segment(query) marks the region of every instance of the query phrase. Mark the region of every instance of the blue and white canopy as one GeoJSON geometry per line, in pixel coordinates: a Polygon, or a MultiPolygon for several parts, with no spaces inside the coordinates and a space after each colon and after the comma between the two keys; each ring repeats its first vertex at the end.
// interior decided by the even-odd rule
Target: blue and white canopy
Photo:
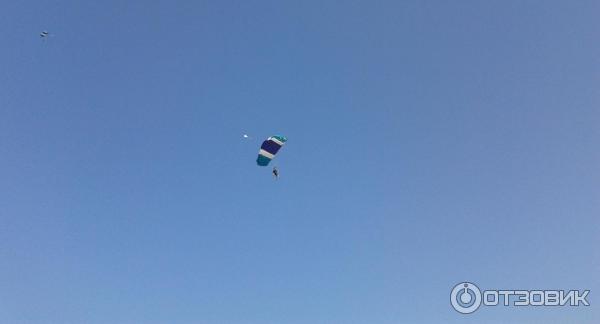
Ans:
{"type": "Polygon", "coordinates": [[[275,135],[270,137],[263,142],[259,151],[257,159],[257,164],[260,166],[267,166],[287,140],[287,138],[279,135],[275,135]]]}

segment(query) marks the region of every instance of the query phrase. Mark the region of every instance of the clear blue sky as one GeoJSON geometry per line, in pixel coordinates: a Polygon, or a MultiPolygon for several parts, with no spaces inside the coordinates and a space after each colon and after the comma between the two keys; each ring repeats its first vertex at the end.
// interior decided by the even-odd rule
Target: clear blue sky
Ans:
{"type": "Polygon", "coordinates": [[[230,323],[234,324],[283,323],[592,323],[600,318],[600,39],[600,3],[589,1],[272,1],[2,1],[0,14],[0,323],[230,323]],[[456,282],[471,280],[484,289],[592,289],[588,308],[484,308],[467,317],[450,308],[449,293],[456,282]],[[260,140],[277,133],[290,139],[274,162],[281,169],[281,180],[273,181],[269,169],[254,165],[260,140]],[[44,42],[37,35],[44,29],[53,34],[44,42]]]}

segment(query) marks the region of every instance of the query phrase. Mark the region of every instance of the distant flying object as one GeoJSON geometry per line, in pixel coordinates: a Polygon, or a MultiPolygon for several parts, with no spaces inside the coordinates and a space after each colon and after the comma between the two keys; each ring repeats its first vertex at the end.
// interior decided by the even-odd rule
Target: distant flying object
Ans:
{"type": "Polygon", "coordinates": [[[47,38],[45,37],[49,36],[49,32],[47,31],[43,31],[40,33],[40,37],[43,38],[47,38]]]}
{"type": "Polygon", "coordinates": [[[245,138],[249,138],[250,137],[246,134],[243,134],[244,139],[245,138]]]}

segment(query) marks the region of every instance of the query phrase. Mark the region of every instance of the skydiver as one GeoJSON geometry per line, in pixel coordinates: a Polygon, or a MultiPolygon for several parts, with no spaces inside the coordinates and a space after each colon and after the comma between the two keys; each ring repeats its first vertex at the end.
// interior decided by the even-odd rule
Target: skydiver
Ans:
{"type": "Polygon", "coordinates": [[[278,180],[279,173],[277,167],[273,167],[272,173],[276,180],[277,178],[278,180]]]}

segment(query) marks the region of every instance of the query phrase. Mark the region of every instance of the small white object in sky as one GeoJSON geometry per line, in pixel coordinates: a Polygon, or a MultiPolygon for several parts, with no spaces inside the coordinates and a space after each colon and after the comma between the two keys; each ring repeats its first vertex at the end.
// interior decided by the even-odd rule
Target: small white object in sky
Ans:
{"type": "Polygon", "coordinates": [[[246,134],[243,134],[244,139],[245,138],[246,138],[250,137],[246,134]]]}

